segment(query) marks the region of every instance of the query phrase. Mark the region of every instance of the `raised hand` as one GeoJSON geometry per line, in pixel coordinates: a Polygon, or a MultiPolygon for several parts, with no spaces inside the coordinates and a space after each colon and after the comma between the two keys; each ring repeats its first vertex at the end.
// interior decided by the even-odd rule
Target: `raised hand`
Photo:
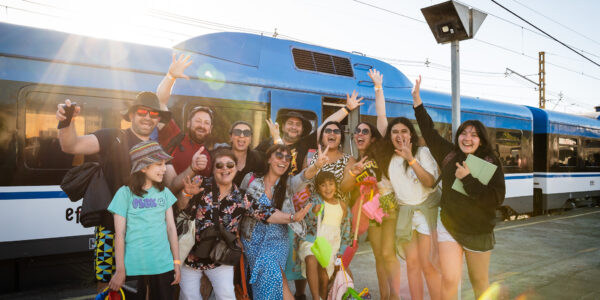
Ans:
{"type": "Polygon", "coordinates": [[[293,218],[294,222],[298,222],[304,219],[305,216],[309,211],[312,206],[312,203],[308,203],[306,206],[299,211],[296,212],[293,216],[293,218]]]}
{"type": "Polygon", "coordinates": [[[462,179],[471,173],[470,172],[470,171],[466,163],[466,162],[463,161],[462,164],[461,164],[457,162],[456,164],[457,168],[455,172],[455,174],[456,178],[461,179],[462,179]]]}
{"type": "Polygon", "coordinates": [[[361,103],[361,101],[365,98],[361,97],[358,100],[357,98],[358,94],[354,89],[351,96],[347,94],[346,93],[347,98],[346,107],[347,105],[348,109],[353,110],[358,107],[363,105],[365,103],[361,103]]]}
{"type": "Polygon", "coordinates": [[[205,149],[203,145],[193,156],[192,159],[191,169],[196,173],[200,172],[206,169],[208,163],[208,159],[206,155],[202,153],[205,149]]]}
{"type": "Polygon", "coordinates": [[[364,162],[366,161],[367,157],[368,156],[364,156],[361,160],[352,165],[351,170],[352,173],[356,175],[357,175],[363,171],[364,167],[364,162]]]}
{"type": "Polygon", "coordinates": [[[269,128],[269,129],[271,136],[275,142],[280,138],[279,124],[277,122],[273,122],[272,119],[266,119],[266,122],[269,128]]]}
{"type": "Polygon", "coordinates": [[[415,80],[415,85],[414,85],[411,93],[413,98],[413,107],[416,107],[422,104],[422,101],[420,95],[420,87],[421,81],[422,79],[420,74],[419,77],[419,78],[415,80]]]}
{"type": "Polygon", "coordinates": [[[196,195],[204,190],[204,189],[200,187],[202,182],[203,181],[201,176],[196,176],[192,179],[191,180],[189,176],[187,176],[183,179],[184,183],[184,186],[183,191],[187,194],[192,195],[196,195]]]}
{"type": "MultiPolygon", "coordinates": [[[[62,121],[66,119],[65,112],[65,107],[70,107],[72,102],[68,98],[67,100],[66,98],[65,103],[61,103],[57,105],[57,109],[56,116],[57,120],[62,121]]],[[[73,114],[72,118],[74,118],[79,114],[81,110],[81,106],[76,106],[74,111],[73,114]]]]}
{"type": "Polygon", "coordinates": [[[412,154],[412,144],[411,142],[404,139],[403,138],[400,142],[400,149],[395,149],[395,153],[402,157],[403,158],[407,161],[412,161],[414,158],[412,154]]]}
{"type": "Polygon", "coordinates": [[[373,82],[375,87],[382,87],[383,77],[383,76],[380,72],[375,69],[370,69],[368,73],[369,78],[370,77],[373,82]]]}
{"type": "Polygon", "coordinates": [[[193,61],[191,60],[189,55],[180,54],[179,58],[176,57],[176,53],[172,53],[172,62],[170,66],[169,67],[168,73],[172,75],[175,78],[181,78],[188,79],[189,81],[189,76],[185,75],[184,73],[185,69],[191,65],[193,61]]]}
{"type": "Polygon", "coordinates": [[[320,169],[329,162],[329,158],[327,155],[329,149],[329,145],[325,150],[326,151],[321,151],[321,145],[318,145],[318,155],[317,159],[315,163],[315,168],[316,166],[319,170],[320,169]]]}

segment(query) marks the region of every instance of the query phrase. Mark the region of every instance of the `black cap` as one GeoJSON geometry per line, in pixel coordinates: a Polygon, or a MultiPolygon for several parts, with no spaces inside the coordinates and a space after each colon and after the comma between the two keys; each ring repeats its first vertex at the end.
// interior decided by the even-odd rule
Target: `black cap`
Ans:
{"type": "Polygon", "coordinates": [[[302,135],[303,137],[311,133],[312,131],[312,123],[302,114],[296,111],[288,111],[282,114],[281,114],[277,117],[276,122],[279,123],[279,124],[282,129],[284,125],[287,120],[292,117],[300,119],[302,122],[303,129],[302,130],[302,135]]]}
{"type": "Polygon", "coordinates": [[[156,94],[152,92],[140,92],[136,97],[136,98],[128,110],[123,113],[122,114],[123,119],[130,122],[129,113],[134,109],[140,106],[147,107],[153,110],[158,111],[161,118],[160,121],[162,123],[168,123],[171,118],[171,112],[162,110],[161,109],[159,100],[156,94]]]}

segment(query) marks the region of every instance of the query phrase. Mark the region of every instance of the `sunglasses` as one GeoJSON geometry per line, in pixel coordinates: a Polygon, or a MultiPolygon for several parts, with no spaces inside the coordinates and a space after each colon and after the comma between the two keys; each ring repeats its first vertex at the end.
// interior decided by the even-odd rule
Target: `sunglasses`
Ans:
{"type": "Polygon", "coordinates": [[[341,133],[340,129],[336,129],[326,128],[324,131],[325,134],[332,134],[332,133],[336,135],[340,135],[341,133]]]}
{"type": "Polygon", "coordinates": [[[362,130],[358,128],[356,128],[354,132],[356,134],[361,134],[362,132],[362,135],[368,135],[370,132],[371,131],[367,128],[363,128],[362,130]]]}
{"type": "Polygon", "coordinates": [[[232,135],[236,136],[251,137],[252,135],[252,131],[248,129],[243,130],[241,129],[233,129],[231,133],[232,133],[232,135]]]}
{"type": "Polygon", "coordinates": [[[284,154],[283,152],[276,151],[278,152],[275,152],[275,157],[278,159],[283,159],[287,162],[291,162],[292,159],[292,155],[288,154],[284,154]]]}
{"type": "Polygon", "coordinates": [[[216,169],[224,169],[222,168],[227,167],[229,169],[233,169],[235,167],[235,163],[231,161],[230,161],[226,163],[221,162],[217,162],[215,165],[216,169]]]}
{"type": "Polygon", "coordinates": [[[148,113],[150,117],[152,119],[160,119],[160,115],[158,111],[155,111],[147,109],[142,108],[138,108],[136,111],[136,114],[141,117],[145,117],[148,113]]]}

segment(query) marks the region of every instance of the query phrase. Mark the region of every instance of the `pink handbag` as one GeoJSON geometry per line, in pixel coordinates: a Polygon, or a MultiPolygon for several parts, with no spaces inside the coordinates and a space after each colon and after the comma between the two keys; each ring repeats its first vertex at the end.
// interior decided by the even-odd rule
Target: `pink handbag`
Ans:
{"type": "Polygon", "coordinates": [[[374,220],[379,223],[381,223],[383,217],[387,216],[387,215],[380,206],[379,198],[380,194],[377,194],[371,198],[373,199],[363,204],[362,210],[363,208],[363,213],[370,219],[374,220]]]}

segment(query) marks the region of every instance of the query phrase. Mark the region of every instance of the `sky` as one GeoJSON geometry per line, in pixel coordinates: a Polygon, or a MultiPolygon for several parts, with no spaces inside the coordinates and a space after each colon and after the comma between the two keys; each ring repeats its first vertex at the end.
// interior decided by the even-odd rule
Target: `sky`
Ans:
{"type": "MultiPolygon", "coordinates": [[[[419,9],[444,1],[422,0],[315,0],[193,1],[173,0],[169,1],[113,0],[98,1],[78,0],[0,0],[0,21],[61,31],[164,47],[170,47],[193,36],[222,31],[237,31],[268,35],[309,43],[350,52],[354,51],[391,63],[411,79],[423,75],[422,88],[450,93],[450,44],[437,44],[419,9]]],[[[597,15],[600,10],[600,1],[576,0],[569,1],[549,0],[495,0],[499,3],[595,62],[591,62],[523,22],[490,0],[463,0],[465,4],[489,14],[473,40],[460,42],[461,94],[511,103],[538,106],[537,85],[506,71],[508,68],[538,83],[538,52],[544,50],[546,62],[546,108],[569,113],[591,113],[600,102],[595,89],[600,83],[600,48],[600,19],[597,15]]]]}

